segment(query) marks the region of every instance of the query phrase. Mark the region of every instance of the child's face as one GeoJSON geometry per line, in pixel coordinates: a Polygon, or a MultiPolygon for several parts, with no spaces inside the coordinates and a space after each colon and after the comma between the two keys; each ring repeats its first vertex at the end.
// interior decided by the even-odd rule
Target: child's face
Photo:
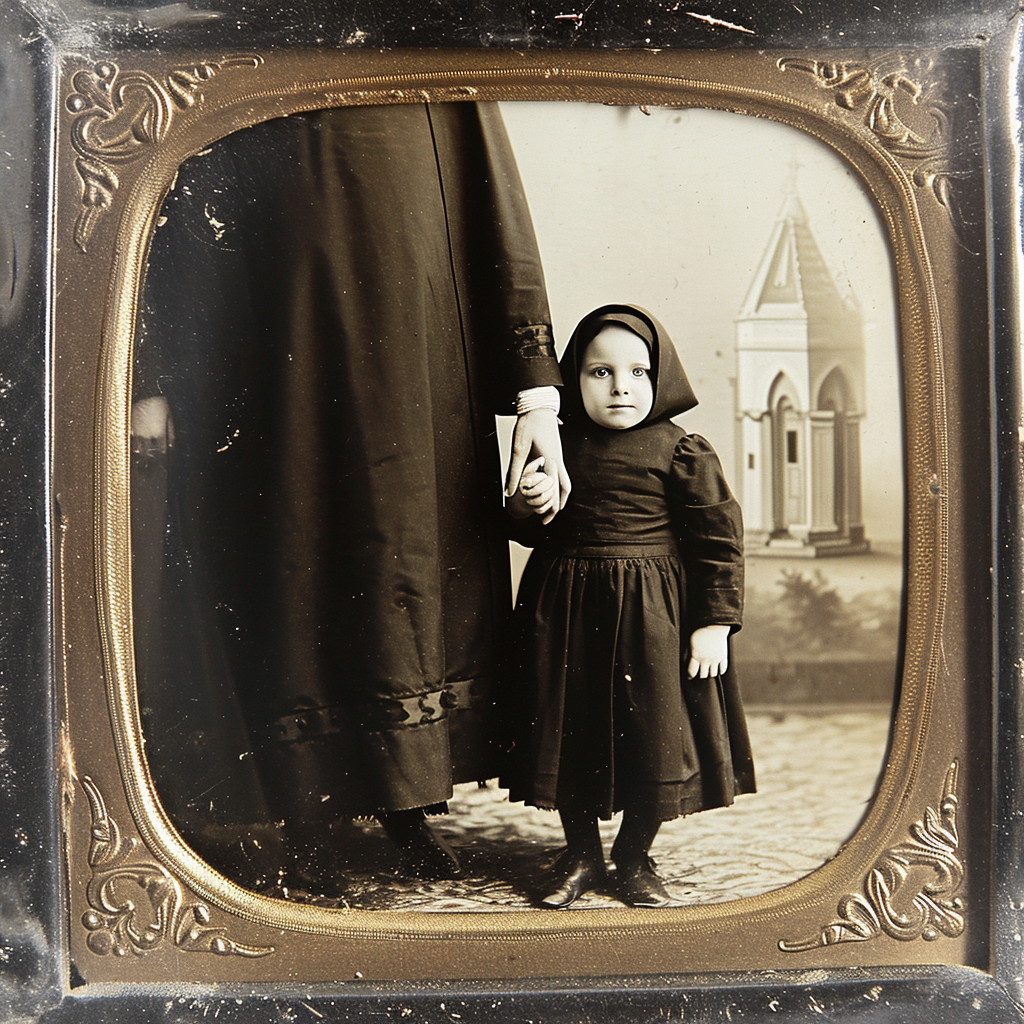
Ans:
{"type": "Polygon", "coordinates": [[[640,423],[650,413],[653,403],[653,386],[650,374],[650,355],[647,346],[636,334],[624,327],[611,324],[600,330],[588,344],[583,356],[580,372],[580,386],[584,408],[589,417],[600,426],[612,429],[626,429],[640,423]]]}

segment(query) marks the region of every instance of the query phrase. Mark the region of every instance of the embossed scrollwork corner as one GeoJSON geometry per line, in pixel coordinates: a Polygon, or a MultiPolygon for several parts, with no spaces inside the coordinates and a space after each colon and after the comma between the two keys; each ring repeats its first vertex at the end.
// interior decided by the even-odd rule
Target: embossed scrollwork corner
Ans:
{"type": "Polygon", "coordinates": [[[177,110],[188,110],[203,101],[205,84],[220,71],[245,67],[253,69],[262,65],[262,57],[248,54],[230,56],[216,61],[202,62],[172,68],[161,81],[146,72],[135,70],[122,71],[113,62],[101,62],[88,69],[79,70],[72,77],[72,91],[65,100],[66,109],[75,116],[71,128],[71,141],[77,155],[75,166],[82,184],[82,208],[74,226],[74,240],[83,253],[97,222],[112,206],[120,182],[114,166],[134,161],[164,140],[177,110]]]}
{"type": "Polygon", "coordinates": [[[886,53],[867,61],[822,61],[798,57],[782,57],[775,62],[781,71],[797,71],[811,76],[819,87],[832,95],[836,107],[849,112],[873,137],[878,144],[893,156],[916,165],[912,173],[914,186],[927,191],[946,211],[958,240],[968,251],[975,253],[977,247],[963,213],[958,194],[958,181],[968,177],[968,172],[954,168],[953,141],[949,110],[942,100],[938,84],[927,80],[933,68],[932,62],[925,59],[907,60],[899,53],[886,53]]]}
{"type": "Polygon", "coordinates": [[[910,826],[911,839],[887,850],[869,873],[864,884],[864,892],[845,896],[838,904],[836,917],[816,935],[797,941],[779,941],[779,948],[785,952],[800,952],[850,941],[866,941],[884,934],[898,940],[909,941],[921,938],[931,942],[943,935],[956,938],[965,930],[964,901],[959,895],[964,877],[964,865],[958,856],[957,803],[958,761],[948,767],[938,810],[927,806],[923,819],[910,826]],[[931,876],[915,893],[909,883],[912,873],[915,879],[925,872],[931,876]]]}
{"type": "Polygon", "coordinates": [[[88,933],[87,946],[96,955],[144,955],[169,941],[176,949],[186,952],[206,952],[224,956],[261,957],[274,952],[274,948],[246,945],[229,938],[226,928],[211,925],[210,909],[201,902],[186,903],[183,887],[163,866],[139,856],[141,844],[136,838],[124,838],[114,818],[109,814],[100,791],[91,777],[83,776],[80,781],[89,801],[91,821],[91,837],[88,860],[93,872],[85,893],[90,908],[82,916],[82,923],[88,933]],[[141,906],[137,903],[140,890],[145,899],[141,906]]]}

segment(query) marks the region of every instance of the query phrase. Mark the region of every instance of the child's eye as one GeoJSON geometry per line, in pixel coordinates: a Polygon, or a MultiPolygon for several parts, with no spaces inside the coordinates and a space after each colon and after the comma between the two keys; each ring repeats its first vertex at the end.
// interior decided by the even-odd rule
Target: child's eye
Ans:
{"type": "Polygon", "coordinates": [[[634,377],[643,377],[647,375],[647,370],[641,367],[635,367],[632,372],[634,377]]]}
{"type": "Polygon", "coordinates": [[[594,377],[603,378],[609,376],[609,370],[604,367],[598,367],[593,370],[594,377]]]}

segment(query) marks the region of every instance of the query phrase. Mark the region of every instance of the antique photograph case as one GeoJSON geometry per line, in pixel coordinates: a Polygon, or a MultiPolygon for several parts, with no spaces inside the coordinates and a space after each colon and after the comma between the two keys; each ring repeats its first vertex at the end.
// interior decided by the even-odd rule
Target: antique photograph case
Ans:
{"type": "MultiPolygon", "coordinates": [[[[536,73],[551,97],[566,77],[575,102],[524,106],[498,69],[465,69],[466,83],[435,96],[422,78],[382,92],[364,89],[350,57],[348,79],[304,81],[310,57],[230,54],[204,67],[124,70],[112,61],[74,71],[65,107],[79,199],[63,266],[113,259],[97,333],[96,422],[96,537],[75,532],[70,487],[62,487],[63,622],[73,636],[81,613],[99,614],[93,642],[67,646],[68,730],[77,795],[69,816],[69,848],[90,874],[72,938],[77,970],[99,980],[127,954],[196,943],[233,954],[200,966],[258,978],[337,942],[367,978],[392,976],[408,936],[445,945],[450,969],[494,976],[504,935],[528,938],[511,971],[543,971],[580,929],[599,974],[623,958],[615,936],[632,923],[622,905],[603,899],[584,917],[531,908],[530,877],[560,845],[552,816],[513,818],[498,779],[504,751],[486,757],[488,713],[529,699],[508,588],[492,565],[499,463],[493,376],[511,372],[500,333],[515,331],[513,357],[540,362],[590,309],[627,298],[654,310],[704,401],[680,419],[713,441],[744,510],[748,609],[732,653],[752,714],[762,792],[738,798],[735,810],[666,825],[659,856],[681,857],[672,905],[649,912],[635,966],[721,968],[757,965],[781,967],[814,948],[817,962],[872,963],[887,943],[894,959],[971,958],[961,797],[972,770],[969,747],[958,745],[968,695],[939,654],[965,588],[950,588],[948,421],[961,389],[947,389],[943,342],[979,325],[967,293],[936,288],[938,266],[981,272],[978,196],[952,145],[971,131],[969,101],[950,105],[936,58],[891,68],[892,98],[866,93],[875,66],[759,55],[631,55],[635,87],[601,86],[603,67],[536,73]],[[448,800],[450,813],[434,826],[466,853],[468,879],[451,881],[389,857],[378,828],[409,807],[433,810],[448,800]],[[129,823],[75,724],[90,698],[75,665],[102,652],[113,749],[139,845],[113,830],[129,823]],[[884,131],[807,113],[808,99],[841,88],[890,108],[884,131]],[[551,308],[553,344],[542,305],[524,312],[532,222],[551,308]],[[98,608],[70,599],[80,547],[95,541],[98,608]],[[152,874],[154,920],[124,890],[152,874]],[[810,756],[785,785],[773,778],[799,750],[810,756]],[[861,778],[845,814],[836,813],[852,774],[861,778]],[[732,112],[714,111],[716,94],[733,89],[732,112]],[[723,940],[712,948],[699,935],[714,920],[723,940]],[[174,907],[173,882],[198,898],[174,907]],[[734,881],[714,892],[714,862],[734,881]],[[470,916],[485,904],[520,913],[470,916]],[[367,855],[378,870],[360,886],[367,855]],[[288,936],[258,941],[260,926],[288,936]]],[[[626,583],[619,602],[644,601],[643,625],[621,612],[614,627],[645,635],[608,656],[661,685],[647,618],[677,614],[626,583]]],[[[56,305],[75,309],[74,344],[82,346],[82,305],[69,272],[56,305]]],[[[621,716],[670,715],[670,710],[613,712],[614,759],[629,758],[621,716]]],[[[584,710],[588,745],[601,746],[599,717],[584,710]]],[[[369,83],[394,59],[366,54],[369,83]]],[[[733,801],[676,798],[684,811],[733,801]]],[[[693,707],[693,731],[715,729],[693,707]]],[[[579,785],[563,764],[558,786],[579,785]]]]}
{"type": "MultiPolygon", "coordinates": [[[[55,92],[49,451],[52,453],[55,806],[60,816],[59,985],[75,1000],[111,1000],[112,986],[198,986],[199,998],[296,985],[308,991],[313,1017],[329,1016],[336,997],[370,1000],[440,982],[482,1013],[476,992],[554,1000],[562,985],[683,996],[685,975],[714,1004],[760,976],[802,1011],[819,997],[846,1013],[840,993],[823,985],[874,978],[974,988],[972,1013],[1009,1012],[1001,978],[1005,911],[995,909],[1007,839],[998,841],[1009,707],[999,702],[997,465],[1007,411],[991,382],[1016,366],[994,339],[1006,331],[992,171],[1000,159],[988,44],[743,49],[191,47],[64,48],[55,92]],[[512,435],[554,421],[572,488],[562,509],[519,517],[512,435]],[[629,389],[651,396],[635,420],[592,406],[609,337],[633,358],[629,389]],[[702,629],[723,630],[723,660],[708,673],[702,659],[702,629]],[[599,866],[565,869],[595,841],[599,866]]],[[[554,454],[537,434],[522,460],[556,474],[554,454]]],[[[856,996],[883,1021],[887,982],[856,996]]]]}

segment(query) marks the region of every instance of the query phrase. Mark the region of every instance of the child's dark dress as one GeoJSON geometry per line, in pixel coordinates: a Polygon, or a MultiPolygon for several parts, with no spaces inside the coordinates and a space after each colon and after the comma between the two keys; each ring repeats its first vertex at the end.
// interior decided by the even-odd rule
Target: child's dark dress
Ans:
{"type": "MultiPolygon", "coordinates": [[[[678,370],[686,394],[693,398],[670,341],[671,350],[659,362],[654,410],[642,424],[627,430],[600,428],[573,406],[571,393],[581,352],[566,354],[572,365],[563,369],[569,407],[563,434],[566,463],[573,485],[568,505],[547,528],[530,521],[536,546],[524,573],[517,604],[522,659],[517,677],[509,682],[513,727],[511,767],[505,778],[513,798],[547,808],[576,807],[606,817],[627,806],[643,809],[658,820],[731,803],[735,794],[754,790],[753,762],[739,694],[731,669],[720,679],[687,680],[688,642],[693,629],[710,624],[741,625],[743,584],[742,531],[740,508],[727,487],[717,455],[702,437],[687,434],[667,418],[682,404],[667,380],[678,370]]],[[[650,318],[654,352],[667,340],[657,322],[650,318]]]]}

